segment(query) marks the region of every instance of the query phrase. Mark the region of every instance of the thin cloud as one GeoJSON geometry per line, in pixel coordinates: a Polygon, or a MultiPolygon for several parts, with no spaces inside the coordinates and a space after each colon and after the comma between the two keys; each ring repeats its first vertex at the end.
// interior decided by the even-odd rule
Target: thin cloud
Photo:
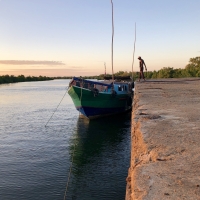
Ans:
{"type": "Polygon", "coordinates": [[[76,66],[72,66],[67,68],[71,69],[82,69],[84,67],[76,66]]]}
{"type": "MultiPolygon", "coordinates": [[[[85,76],[94,75],[94,74],[93,70],[88,71],[90,70],[70,69],[64,69],[62,68],[54,69],[48,68],[50,69],[13,69],[5,71],[0,70],[0,76],[8,74],[9,75],[13,75],[17,76],[22,74],[26,76],[38,76],[40,75],[45,76],[49,76],[53,77],[58,76],[85,76]]],[[[97,71],[97,73],[96,76],[98,73],[97,71]]]]}
{"type": "Polygon", "coordinates": [[[26,60],[0,60],[0,64],[7,65],[65,65],[65,64],[59,61],[42,61],[26,60]]]}

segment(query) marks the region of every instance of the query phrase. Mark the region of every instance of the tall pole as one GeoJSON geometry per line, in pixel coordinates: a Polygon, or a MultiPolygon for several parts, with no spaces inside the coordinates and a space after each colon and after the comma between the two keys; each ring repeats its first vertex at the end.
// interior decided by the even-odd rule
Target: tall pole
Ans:
{"type": "Polygon", "coordinates": [[[112,10],[112,38],[111,51],[111,57],[112,71],[112,80],[114,84],[114,77],[113,64],[113,45],[114,31],[114,24],[113,11],[113,4],[112,0],[111,0],[112,10]]]}
{"type": "Polygon", "coordinates": [[[135,35],[134,48],[133,55],[132,68],[132,82],[133,80],[133,72],[134,58],[135,51],[136,37],[136,22],[135,24],[135,35]]]}

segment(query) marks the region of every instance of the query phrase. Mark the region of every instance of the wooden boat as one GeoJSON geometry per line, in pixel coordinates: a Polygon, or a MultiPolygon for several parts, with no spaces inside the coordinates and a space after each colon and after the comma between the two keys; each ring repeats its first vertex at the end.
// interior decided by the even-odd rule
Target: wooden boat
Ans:
{"type": "Polygon", "coordinates": [[[112,0],[111,0],[112,8],[112,66],[112,77],[105,77],[105,81],[94,81],[82,79],[83,78],[74,77],[70,83],[68,93],[71,97],[77,110],[81,113],[86,117],[90,119],[101,117],[109,115],[121,113],[130,110],[132,106],[133,90],[134,86],[134,82],[128,77],[114,77],[113,68],[113,40],[114,32],[113,9],[113,4],[112,0]]]}
{"type": "Polygon", "coordinates": [[[70,95],[77,110],[86,117],[90,119],[101,117],[109,115],[121,113],[127,111],[131,109],[132,105],[133,89],[134,85],[129,76],[129,80],[125,80],[119,79],[115,79],[115,81],[110,80],[98,81],[87,80],[82,78],[74,77],[71,81],[69,85],[68,94],[70,95]]]}

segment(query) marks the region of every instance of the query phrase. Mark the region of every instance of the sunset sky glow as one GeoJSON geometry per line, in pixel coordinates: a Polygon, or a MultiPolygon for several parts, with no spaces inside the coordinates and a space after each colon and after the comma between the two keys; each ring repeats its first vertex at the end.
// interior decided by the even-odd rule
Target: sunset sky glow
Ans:
{"type": "MultiPolygon", "coordinates": [[[[8,0],[0,0],[0,75],[10,74],[10,75],[53,76],[73,76],[98,75],[104,73],[104,62],[106,63],[107,69],[107,73],[111,73],[111,42],[112,32],[111,15],[112,13],[110,0],[41,0],[28,0],[24,1],[8,0]]],[[[138,62],[137,57],[140,56],[145,60],[148,70],[158,70],[164,67],[184,68],[188,62],[190,58],[199,56],[200,48],[200,14],[199,10],[200,6],[200,1],[192,0],[173,1],[149,0],[136,1],[128,0],[113,0],[114,8],[114,24],[115,28],[114,39],[114,73],[120,70],[125,71],[131,71],[135,33],[135,22],[137,26],[136,50],[135,54],[134,71],[138,71],[138,62]]]]}

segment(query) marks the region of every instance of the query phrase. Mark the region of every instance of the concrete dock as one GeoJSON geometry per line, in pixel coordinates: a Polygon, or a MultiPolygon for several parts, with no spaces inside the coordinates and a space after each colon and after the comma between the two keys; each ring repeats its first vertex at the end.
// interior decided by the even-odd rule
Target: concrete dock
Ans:
{"type": "Polygon", "coordinates": [[[125,200],[181,200],[185,199],[190,200],[196,200],[200,199],[200,78],[184,78],[179,79],[164,79],[148,80],[145,82],[136,82],[135,89],[134,103],[132,113],[131,142],[131,157],[130,166],[127,178],[126,196],[125,200]]]}

